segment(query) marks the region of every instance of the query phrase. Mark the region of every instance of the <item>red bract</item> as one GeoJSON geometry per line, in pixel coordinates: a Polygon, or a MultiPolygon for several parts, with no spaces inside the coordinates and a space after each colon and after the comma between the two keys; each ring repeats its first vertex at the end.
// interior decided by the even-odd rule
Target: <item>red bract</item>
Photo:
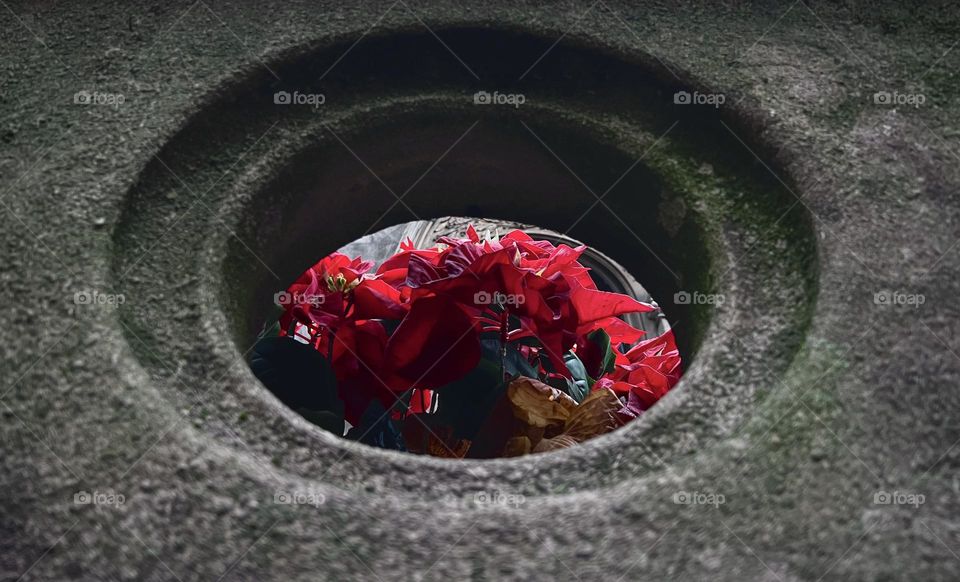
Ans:
{"type": "Polygon", "coordinates": [[[610,388],[616,393],[628,397],[627,408],[636,415],[647,409],[670,390],[681,377],[680,358],[672,331],[668,331],[662,335],[638,344],[624,354],[617,353],[617,361],[614,371],[599,379],[593,389],[610,388]]]}
{"type": "Polygon", "coordinates": [[[466,312],[448,298],[441,296],[433,296],[414,302],[410,312],[390,338],[385,353],[390,386],[402,392],[413,388],[437,388],[460,378],[476,366],[480,358],[480,347],[475,324],[466,312]]]}
{"type": "Polygon", "coordinates": [[[435,248],[427,249],[415,249],[409,239],[401,244],[401,251],[385,261],[377,270],[377,277],[383,280],[399,290],[409,286],[406,284],[409,274],[411,260],[419,260],[431,265],[436,265],[442,251],[435,248]]]}
{"type": "MultiPolygon", "coordinates": [[[[587,334],[594,330],[610,326],[615,320],[619,321],[618,316],[634,312],[646,312],[653,311],[653,307],[622,294],[606,292],[586,288],[578,281],[574,280],[571,285],[570,302],[575,311],[578,324],[576,331],[578,336],[587,334]]],[[[628,333],[620,327],[618,333],[623,334],[628,333]]]]}
{"type": "MultiPolygon", "coordinates": [[[[338,381],[338,392],[345,405],[345,418],[355,425],[371,401],[378,400],[387,408],[396,403],[396,396],[381,377],[384,364],[384,354],[388,338],[382,323],[366,320],[343,325],[333,337],[333,352],[324,352],[322,348],[320,353],[332,353],[331,361],[338,381]]],[[[323,343],[319,347],[327,349],[327,344],[323,343]]]]}
{"type": "Polygon", "coordinates": [[[401,319],[409,309],[409,305],[401,301],[400,293],[397,289],[381,279],[366,278],[353,289],[353,311],[352,316],[358,319],[401,319]]]}

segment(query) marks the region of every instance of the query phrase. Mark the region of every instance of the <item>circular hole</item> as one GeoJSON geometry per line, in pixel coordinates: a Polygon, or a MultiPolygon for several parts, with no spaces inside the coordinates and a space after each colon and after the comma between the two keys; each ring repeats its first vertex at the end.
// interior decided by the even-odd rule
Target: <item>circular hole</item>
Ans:
{"type": "Polygon", "coordinates": [[[639,282],[613,259],[562,233],[508,221],[448,217],[399,224],[364,236],[325,257],[273,297],[279,320],[267,322],[249,361],[256,375],[282,402],[318,426],[340,437],[383,448],[450,458],[484,458],[547,452],[572,446],[614,430],[638,417],[673,386],[681,374],[680,360],[666,317],[639,282]],[[396,361],[411,356],[418,362],[415,374],[403,374],[396,361]],[[449,320],[462,320],[464,331],[448,328],[449,320]]]}
{"type": "MultiPolygon", "coordinates": [[[[389,103],[354,113],[363,119],[346,118],[335,128],[319,127],[279,159],[269,160],[272,168],[245,197],[235,223],[235,235],[226,239],[221,284],[217,284],[226,325],[240,354],[247,351],[272,315],[272,296],[283,283],[294,280],[321,256],[379,228],[418,219],[431,219],[447,216],[480,216],[537,225],[569,235],[606,254],[631,273],[643,273],[644,285],[653,297],[671,299],[685,289],[714,290],[710,264],[719,249],[706,227],[713,221],[676,180],[664,181],[664,164],[673,163],[669,155],[650,156],[659,164],[655,170],[639,159],[657,137],[646,133],[639,137],[609,132],[604,125],[555,111],[528,106],[522,118],[495,111],[485,112],[477,123],[475,111],[429,100],[415,103],[389,103]],[[607,185],[602,206],[582,182],[607,185]],[[553,147],[547,148],[531,134],[531,130],[553,147]],[[251,254],[250,241],[254,241],[257,259],[251,254]],[[469,135],[450,148],[472,126],[469,135]]],[[[665,301],[662,307],[673,327],[686,371],[691,369],[715,311],[702,305],[665,301]]],[[[636,421],[623,429],[588,441],[581,446],[537,457],[567,458],[576,449],[590,450],[596,464],[602,462],[595,447],[615,445],[603,457],[628,447],[638,431],[648,431],[654,424],[636,421]]],[[[343,451],[354,462],[360,461],[348,448],[343,451]]],[[[368,464],[361,460],[358,472],[368,464]]]]}
{"type": "Polygon", "coordinates": [[[118,310],[127,347],[150,376],[149,388],[189,415],[203,438],[299,475],[359,488],[378,480],[389,489],[443,486],[451,476],[461,485],[509,481],[521,467],[529,469],[528,492],[563,491],[606,486],[659,468],[654,457],[699,454],[740,428],[803,343],[817,295],[816,241],[808,212],[766,168],[788,177],[774,148],[765,143],[762,116],[752,117],[748,109],[679,106],[671,99],[676,90],[711,92],[680,71],[681,83],[643,54],[628,54],[569,36],[552,49],[556,36],[484,27],[435,30],[479,74],[482,84],[440,50],[432,33],[395,30],[297,47],[270,64],[289,87],[258,67],[217,87],[145,167],[130,192],[113,237],[112,279],[129,300],[118,310]],[[365,448],[355,449],[300,420],[265,390],[243,363],[279,286],[297,277],[321,255],[384,226],[450,215],[516,220],[567,233],[644,277],[644,285],[663,305],[684,356],[685,378],[659,405],[626,428],[557,453],[516,460],[452,463],[365,448]],[[477,107],[471,97],[479,90],[513,92],[514,87],[528,97],[524,107],[477,107]],[[274,94],[295,86],[303,93],[326,93],[324,109],[276,105],[274,94]],[[723,307],[670,300],[683,291],[728,294],[723,307]],[[519,83],[524,61],[532,62],[550,48],[550,53],[519,83]],[[192,408],[198,391],[208,399],[192,408]],[[323,73],[347,52],[328,77],[323,73]]]}

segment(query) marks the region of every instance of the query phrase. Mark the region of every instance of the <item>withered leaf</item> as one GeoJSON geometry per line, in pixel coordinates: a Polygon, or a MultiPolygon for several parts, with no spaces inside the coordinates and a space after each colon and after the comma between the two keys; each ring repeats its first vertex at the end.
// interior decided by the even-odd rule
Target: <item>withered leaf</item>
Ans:
{"type": "Polygon", "coordinates": [[[408,448],[412,452],[431,455],[446,458],[464,458],[472,442],[465,439],[457,438],[450,427],[438,424],[431,414],[409,415],[403,425],[403,436],[408,448]]]}
{"type": "Polygon", "coordinates": [[[573,411],[565,423],[563,434],[580,442],[611,431],[618,427],[621,423],[617,415],[618,410],[622,409],[622,404],[614,392],[607,388],[592,391],[573,411]]]}
{"type": "Polygon", "coordinates": [[[552,438],[545,438],[536,443],[532,452],[539,453],[570,447],[583,441],[611,431],[621,425],[617,412],[623,406],[612,390],[604,388],[590,393],[573,411],[565,422],[562,433],[552,438]]]}
{"type": "Polygon", "coordinates": [[[520,377],[510,383],[507,393],[515,417],[526,424],[536,427],[543,428],[554,425],[562,425],[570,416],[572,412],[577,406],[576,402],[568,395],[563,392],[537,380],[525,377],[520,377]]]}
{"type": "Polygon", "coordinates": [[[547,438],[540,440],[532,450],[535,453],[541,453],[570,447],[577,444],[579,442],[568,435],[562,434],[552,438],[547,438]]]}

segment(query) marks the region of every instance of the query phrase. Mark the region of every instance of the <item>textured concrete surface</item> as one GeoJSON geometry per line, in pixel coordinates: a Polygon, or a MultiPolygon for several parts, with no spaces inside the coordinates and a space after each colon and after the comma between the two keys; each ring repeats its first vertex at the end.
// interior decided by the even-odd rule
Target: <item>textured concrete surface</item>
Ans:
{"type": "Polygon", "coordinates": [[[204,2],[189,3],[47,2],[3,4],[0,150],[2,322],[0,575],[3,579],[166,580],[218,579],[953,580],[960,578],[960,422],[958,309],[960,253],[960,101],[957,97],[960,27],[956,5],[800,2],[701,4],[640,2],[466,3],[204,2]],[[570,450],[515,460],[447,462],[352,446],[318,430],[275,401],[253,378],[243,360],[270,294],[315,258],[379,225],[444,214],[477,214],[532,222],[572,233],[629,266],[672,316],[690,365],[681,385],[652,412],[626,428],[570,450]],[[473,105],[472,94],[480,90],[525,94],[523,106],[473,105]],[[723,295],[722,307],[667,303],[679,290],[723,295]],[[325,95],[323,106],[274,104],[277,90],[325,95]],[[673,104],[677,90],[726,98],[721,106],[673,104]],[[654,215],[658,227],[637,232],[654,215]]]}

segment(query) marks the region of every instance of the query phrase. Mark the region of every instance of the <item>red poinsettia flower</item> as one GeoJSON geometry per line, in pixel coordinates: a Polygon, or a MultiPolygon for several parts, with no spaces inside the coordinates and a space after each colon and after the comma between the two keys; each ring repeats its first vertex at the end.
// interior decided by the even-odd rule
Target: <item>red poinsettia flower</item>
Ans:
{"type": "MultiPolygon", "coordinates": [[[[442,388],[473,370],[481,359],[480,333],[496,331],[504,344],[511,344],[545,378],[551,375],[572,378],[563,357],[579,346],[591,370],[599,366],[600,353],[589,355],[587,335],[602,328],[614,347],[639,341],[643,333],[620,318],[625,313],[651,311],[653,307],[624,295],[600,291],[579,259],[586,248],[535,240],[521,231],[513,231],[497,240],[482,240],[471,225],[463,238],[443,237],[433,249],[415,249],[409,240],[371,275],[371,263],[334,253],[313,266],[288,288],[288,303],[280,320],[282,333],[302,332],[313,347],[330,358],[349,422],[356,424],[371,401],[378,400],[389,410],[402,392],[418,396],[412,410],[421,414],[443,398],[442,388]]],[[[615,370],[596,381],[595,388],[608,387],[626,399],[625,414],[639,414],[669,390],[679,377],[679,358],[671,334],[638,344],[624,355],[616,349],[615,370]]]]}
{"type": "Polygon", "coordinates": [[[634,416],[647,409],[663,396],[677,383],[681,374],[679,354],[672,331],[668,331],[662,335],[640,343],[633,347],[625,354],[617,353],[617,360],[614,371],[599,379],[594,386],[594,390],[609,388],[619,395],[628,397],[626,410],[634,416]]]}
{"type": "Polygon", "coordinates": [[[363,261],[359,258],[352,259],[341,253],[334,253],[324,258],[301,275],[287,290],[285,311],[280,320],[281,329],[286,332],[295,320],[306,325],[329,325],[342,319],[346,310],[346,292],[352,290],[360,283],[362,275],[372,267],[372,263],[363,261]]]}

